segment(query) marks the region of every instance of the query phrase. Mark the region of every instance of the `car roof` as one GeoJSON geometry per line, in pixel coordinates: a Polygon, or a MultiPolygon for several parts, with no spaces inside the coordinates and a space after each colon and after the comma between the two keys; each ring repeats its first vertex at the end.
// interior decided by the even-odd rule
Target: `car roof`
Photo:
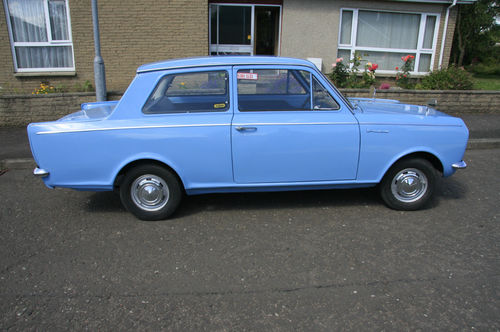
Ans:
{"type": "Polygon", "coordinates": [[[164,70],[178,68],[193,67],[239,65],[261,65],[265,64],[280,65],[301,65],[316,68],[310,61],[300,59],[284,57],[266,56],[206,56],[204,57],[197,57],[176,59],[168,60],[146,64],[143,65],[138,68],[137,73],[164,70]]]}

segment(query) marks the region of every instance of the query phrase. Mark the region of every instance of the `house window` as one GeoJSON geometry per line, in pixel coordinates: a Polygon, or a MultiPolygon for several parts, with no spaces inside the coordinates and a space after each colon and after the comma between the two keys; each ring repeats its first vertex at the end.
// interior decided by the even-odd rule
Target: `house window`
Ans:
{"type": "Polygon", "coordinates": [[[338,56],[346,60],[353,58],[355,52],[359,53],[365,63],[369,61],[377,63],[379,67],[378,72],[395,73],[397,68],[402,65],[401,56],[411,55],[415,56],[413,73],[425,73],[431,70],[435,55],[439,15],[423,13],[406,13],[378,11],[355,9],[342,9],[339,35],[338,56]]]}
{"type": "Polygon", "coordinates": [[[4,6],[7,10],[7,19],[15,67],[16,72],[64,71],[74,71],[73,45],[71,35],[68,4],[66,0],[4,0],[4,6]]]}

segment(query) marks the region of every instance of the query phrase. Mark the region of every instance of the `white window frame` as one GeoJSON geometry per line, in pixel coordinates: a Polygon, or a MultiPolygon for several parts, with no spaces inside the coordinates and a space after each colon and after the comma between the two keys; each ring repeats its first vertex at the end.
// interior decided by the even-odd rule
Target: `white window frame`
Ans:
{"type": "Polygon", "coordinates": [[[50,22],[48,4],[48,0],[43,0],[45,20],[47,35],[47,42],[14,42],[14,39],[12,31],[10,16],[7,0],[3,0],[7,23],[15,72],[22,73],[54,72],[74,72],[75,68],[74,49],[72,39],[70,12],[68,0],[64,0],[66,7],[68,32],[69,40],[52,40],[52,32],[50,22]],[[44,47],[59,46],[71,46],[72,67],[57,67],[51,68],[47,67],[41,68],[19,68],[17,62],[17,58],[15,50],[16,47],[21,47],[24,46],[44,47]]]}
{"type": "Polygon", "coordinates": [[[218,3],[209,3],[209,55],[213,52],[217,53],[222,52],[231,52],[246,53],[249,55],[254,55],[255,33],[255,6],[274,7],[279,7],[278,41],[278,45],[277,56],[281,55],[280,54],[281,45],[282,15],[282,5],[266,4],[226,3],[218,3]],[[219,24],[219,17],[217,14],[217,38],[216,43],[212,43],[211,37],[212,35],[211,27],[211,23],[212,5],[217,6],[217,12],[220,6],[240,6],[251,7],[251,41],[249,45],[244,45],[236,44],[232,45],[228,44],[218,44],[219,36],[219,32],[218,28],[219,24]]]}
{"type": "MultiPolygon", "coordinates": [[[[389,10],[384,10],[357,8],[342,8],[340,13],[338,37],[338,50],[346,50],[350,51],[350,58],[352,59],[356,51],[360,52],[365,51],[383,52],[396,53],[415,54],[414,70],[410,73],[417,76],[426,74],[430,72],[419,72],[420,54],[427,54],[431,55],[430,66],[430,71],[434,70],[434,62],[436,55],[437,43],[440,21],[440,13],[420,12],[413,12],[389,10]],[[400,49],[396,48],[368,47],[356,46],[358,23],[358,14],[360,10],[363,11],[382,12],[400,14],[415,14],[420,15],[420,22],[418,34],[417,49],[400,49]],[[342,20],[344,10],[353,12],[352,18],[351,31],[351,39],[349,44],[341,44],[342,20]],[[423,48],[425,29],[428,15],[436,17],[433,40],[431,49],[423,48]]],[[[377,73],[386,74],[396,74],[397,70],[377,70],[377,73]]],[[[402,63],[395,64],[394,67],[401,67],[402,63]]]]}

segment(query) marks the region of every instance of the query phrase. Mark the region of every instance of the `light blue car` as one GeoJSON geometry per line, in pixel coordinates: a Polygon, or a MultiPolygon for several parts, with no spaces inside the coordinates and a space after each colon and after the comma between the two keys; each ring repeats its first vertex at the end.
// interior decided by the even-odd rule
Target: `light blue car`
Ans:
{"type": "Polygon", "coordinates": [[[38,167],[34,171],[49,188],[60,187],[94,191],[108,191],[119,189],[123,205],[138,218],[145,220],[164,219],[174,213],[184,195],[209,193],[370,187],[378,185],[383,199],[389,207],[400,210],[416,210],[427,204],[433,195],[438,177],[451,175],[458,169],[467,167],[463,160],[468,138],[468,129],[461,119],[449,116],[429,107],[402,104],[393,100],[345,98],[311,62],[292,58],[229,56],[180,59],[143,65],[119,102],[83,103],[81,111],[52,122],[29,124],[28,131],[32,152],[38,167]]]}

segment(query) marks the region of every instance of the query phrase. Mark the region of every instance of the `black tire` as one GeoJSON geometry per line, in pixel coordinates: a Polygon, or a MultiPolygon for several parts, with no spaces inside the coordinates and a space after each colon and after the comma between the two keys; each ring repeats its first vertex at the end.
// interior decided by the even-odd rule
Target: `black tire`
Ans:
{"type": "Polygon", "coordinates": [[[165,168],[158,165],[140,165],[126,172],[120,187],[120,196],[122,203],[126,209],[138,218],[142,220],[151,221],[166,219],[175,212],[180,203],[182,196],[181,186],[176,176],[170,171],[165,168]]]}
{"type": "Polygon", "coordinates": [[[432,200],[436,185],[437,179],[437,172],[431,163],[424,159],[406,159],[395,163],[386,173],[379,186],[380,193],[382,198],[388,207],[397,210],[404,210],[406,211],[417,210],[423,207],[432,200]]]}

